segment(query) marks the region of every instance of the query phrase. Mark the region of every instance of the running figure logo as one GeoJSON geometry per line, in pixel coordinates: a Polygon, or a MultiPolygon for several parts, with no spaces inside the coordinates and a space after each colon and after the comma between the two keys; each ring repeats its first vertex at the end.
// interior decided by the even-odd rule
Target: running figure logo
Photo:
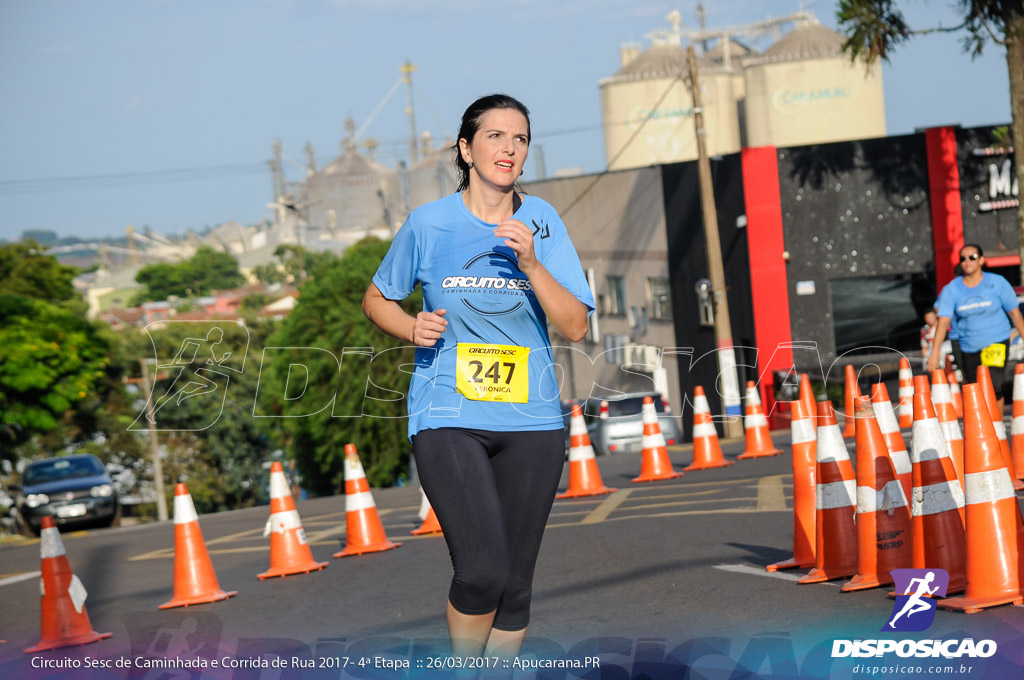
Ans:
{"type": "Polygon", "coordinates": [[[896,592],[903,592],[896,599],[890,619],[881,631],[899,631],[910,632],[926,630],[933,623],[936,609],[936,598],[946,596],[949,578],[948,573],[942,569],[897,569],[891,571],[896,587],[896,592]]]}
{"type": "Polygon", "coordinates": [[[231,375],[242,373],[249,342],[249,334],[243,323],[224,321],[186,322],[164,321],[148,325],[145,332],[162,329],[179,338],[171,355],[160,357],[154,337],[150,335],[156,355],[155,369],[151,378],[154,382],[150,394],[143,396],[151,403],[141,411],[129,431],[197,431],[206,429],[216,423],[223,410],[231,375]],[[187,430],[167,424],[177,422],[182,408],[194,405],[191,412],[203,414],[198,420],[193,420],[187,430]],[[231,328],[230,334],[225,333],[225,328],[231,328]]]}

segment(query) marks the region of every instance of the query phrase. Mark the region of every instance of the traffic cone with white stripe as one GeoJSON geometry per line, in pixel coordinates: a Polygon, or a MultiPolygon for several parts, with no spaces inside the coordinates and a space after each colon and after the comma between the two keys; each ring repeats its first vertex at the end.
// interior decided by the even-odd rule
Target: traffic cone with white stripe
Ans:
{"type": "Polygon", "coordinates": [[[1009,603],[1017,605],[1024,604],[1021,588],[1020,569],[1021,551],[1024,547],[1024,529],[1017,500],[981,386],[977,384],[964,385],[965,431],[966,529],[966,591],[965,596],[940,600],[937,605],[945,609],[976,613],[986,607],[1009,603]]]}
{"type": "Polygon", "coordinates": [[[867,589],[894,583],[890,570],[909,567],[911,562],[911,520],[909,502],[897,477],[875,417],[871,399],[865,396],[857,398],[856,416],[857,420],[856,452],[857,474],[857,501],[858,573],[841,587],[844,592],[867,589]]]}
{"type": "Polygon", "coordinates": [[[702,386],[698,385],[694,388],[693,460],[692,464],[683,470],[688,471],[721,467],[733,465],[732,461],[725,461],[720,445],[708,402],[702,386]]]}
{"type": "Polygon", "coordinates": [[[806,411],[802,399],[791,403],[792,412],[791,431],[793,483],[793,558],[782,562],[767,565],[766,570],[772,572],[783,569],[812,567],[815,563],[815,523],[816,434],[814,425],[815,419],[806,411]]]}
{"type": "Polygon", "coordinates": [[[1015,370],[1013,385],[1013,397],[1011,431],[1011,457],[1014,469],[1019,479],[1024,473],[1024,363],[1018,363],[1015,370]]]}
{"type": "Polygon", "coordinates": [[[932,373],[931,401],[933,405],[951,454],[951,460],[962,488],[964,483],[963,470],[963,438],[949,386],[946,382],[944,371],[937,369],[932,373]]]}
{"type": "Polygon", "coordinates": [[[874,384],[872,388],[872,399],[875,419],[886,443],[889,456],[906,497],[909,498],[912,490],[912,470],[911,461],[903,438],[901,433],[884,383],[879,382],[874,384]]]}
{"type": "MultiPolygon", "coordinates": [[[[602,480],[580,404],[573,404],[570,421],[569,476],[568,489],[556,498],[571,498],[612,493],[616,490],[605,486],[602,480]]],[[[661,434],[654,411],[653,400],[649,397],[645,397],[642,409],[644,424],[643,459],[646,463],[648,455],[662,455],[669,470],[671,470],[664,438],[661,434]],[[657,429],[657,436],[661,437],[659,452],[648,452],[648,436],[654,436],[653,429],[657,429]],[[648,427],[648,402],[653,419],[653,428],[648,427]],[[647,435],[650,428],[653,434],[647,435]]]]}
{"type": "Polygon", "coordinates": [[[907,359],[901,357],[899,364],[899,380],[898,399],[899,403],[896,411],[898,418],[898,423],[900,428],[911,428],[913,423],[913,397],[914,393],[913,372],[907,359]]]}
{"type": "Polygon", "coordinates": [[[987,406],[1006,466],[1009,473],[1015,490],[1024,489],[1024,481],[1018,479],[1013,464],[1011,452],[1002,413],[999,408],[994,389],[990,372],[988,366],[978,366],[977,371],[977,382],[982,388],[982,393],[987,406]]]}
{"type": "Polygon", "coordinates": [[[855,403],[856,397],[860,395],[856,372],[852,365],[845,366],[845,385],[844,394],[845,398],[844,409],[844,428],[842,433],[844,438],[855,438],[855,403]]]}
{"type": "Polygon", "coordinates": [[[157,607],[165,609],[224,600],[236,595],[237,591],[224,592],[220,586],[207,551],[192,498],[185,483],[178,483],[175,488],[174,505],[175,556],[174,563],[174,582],[173,599],[157,607]]]}
{"type": "Polygon", "coordinates": [[[291,494],[281,462],[274,462],[271,469],[270,484],[270,514],[263,536],[270,535],[270,569],[257,575],[260,580],[268,578],[320,570],[327,566],[329,562],[318,562],[314,559],[291,494]]]}
{"type": "MultiPolygon", "coordinates": [[[[664,437],[660,430],[652,397],[644,397],[642,409],[643,420],[642,461],[641,474],[630,481],[635,483],[665,480],[681,477],[684,473],[675,471],[669,458],[664,437]]],[[[593,468],[596,472],[596,462],[593,468]]],[[[601,481],[599,475],[596,481],[601,481]]]]}
{"type": "Polygon", "coordinates": [[[809,374],[803,373],[800,378],[799,399],[804,404],[804,413],[813,423],[816,418],[816,399],[811,384],[809,374]]]}
{"type": "Polygon", "coordinates": [[[817,430],[816,453],[817,458],[815,567],[798,582],[802,584],[822,582],[856,575],[858,567],[858,543],[855,519],[857,484],[852,466],[842,433],[837,422],[831,401],[817,402],[817,430]]]}
{"type": "Polygon", "coordinates": [[[421,486],[421,505],[425,504],[427,511],[419,528],[411,532],[412,535],[420,535],[443,532],[434,511],[427,498],[425,492],[421,486]]]}
{"type": "MultiPolygon", "coordinates": [[[[965,519],[965,497],[957,475],[948,444],[932,402],[923,390],[916,390],[914,402],[914,422],[912,432],[912,454],[914,485],[911,501],[912,527],[912,568],[944,568],[949,574],[947,593],[962,592],[966,584],[965,519]]],[[[927,376],[916,376],[914,382],[927,381],[927,376]]]]}
{"type": "MultiPolygon", "coordinates": [[[[65,647],[84,645],[110,637],[113,633],[98,633],[92,629],[89,617],[84,605],[87,593],[81,581],[71,570],[59,532],[52,516],[44,516],[42,520],[40,536],[41,560],[41,639],[39,643],[24,650],[25,654],[65,647]]],[[[15,612],[8,612],[11,617],[15,616],[15,612]]]]}
{"type": "Polygon", "coordinates": [[[954,356],[951,354],[947,355],[944,369],[946,380],[950,390],[953,403],[958,419],[963,419],[964,414],[961,387],[962,377],[959,368],[954,368],[954,356]]]}
{"type": "Polygon", "coordinates": [[[770,436],[767,419],[764,413],[755,381],[748,381],[746,392],[746,411],[744,419],[745,437],[745,450],[737,459],[746,459],[766,457],[779,455],[783,452],[774,446],[770,436]]]}
{"type": "Polygon", "coordinates": [[[393,549],[402,546],[401,542],[395,543],[388,540],[354,444],[350,443],[345,446],[346,522],[346,547],[341,551],[332,555],[337,558],[393,549]]]}

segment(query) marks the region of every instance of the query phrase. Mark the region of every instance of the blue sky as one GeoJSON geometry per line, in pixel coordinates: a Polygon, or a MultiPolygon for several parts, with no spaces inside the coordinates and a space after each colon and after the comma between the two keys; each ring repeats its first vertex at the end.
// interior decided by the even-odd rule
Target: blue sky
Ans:
{"type": "MultiPolygon", "coordinates": [[[[692,27],[696,3],[607,0],[518,1],[424,0],[6,0],[0,3],[0,239],[18,239],[23,229],[46,229],[88,237],[121,235],[127,225],[148,225],[162,233],[179,233],[232,220],[250,224],[267,216],[272,186],[266,163],[274,137],[282,140],[289,179],[302,178],[305,143],[312,142],[320,165],[339,154],[347,116],[362,124],[398,79],[400,66],[407,58],[415,64],[417,126],[440,138],[455,132],[462,110],[478,95],[504,90],[522,99],[533,111],[534,143],[543,147],[548,172],[577,165],[592,173],[605,167],[598,81],[618,71],[620,43],[643,40],[649,31],[668,27],[663,17],[675,7],[692,27]],[[9,182],[76,178],[32,186],[9,182]]],[[[957,35],[933,35],[914,38],[883,69],[889,135],[949,122],[972,126],[1010,121],[1006,53],[992,45],[975,61],[961,51],[957,35]]],[[[733,25],[786,14],[800,8],[796,2],[772,0],[706,0],[709,28],[733,25]]],[[[379,159],[393,164],[408,148],[404,90],[397,92],[364,134],[380,140],[379,159]]],[[[908,0],[899,2],[913,28],[957,24],[953,0],[908,0]]],[[[835,2],[823,0],[805,5],[826,25],[835,28],[835,2]]]]}

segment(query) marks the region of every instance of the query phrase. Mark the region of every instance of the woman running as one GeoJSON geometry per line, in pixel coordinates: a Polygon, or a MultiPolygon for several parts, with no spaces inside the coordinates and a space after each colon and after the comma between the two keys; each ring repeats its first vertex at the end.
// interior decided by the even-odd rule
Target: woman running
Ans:
{"type": "Polygon", "coordinates": [[[516,656],[529,624],[533,575],[543,533],[564,464],[565,449],[558,385],[547,329],[550,322],[561,336],[577,342],[584,337],[594,302],[576,252],[556,211],[547,202],[515,190],[527,157],[531,133],[528,108],[511,96],[496,94],[477,99],[465,112],[453,151],[460,181],[458,192],[414,210],[395,237],[364,298],[363,311],[383,332],[416,345],[416,363],[408,394],[409,431],[421,483],[443,529],[455,571],[448,594],[447,621],[455,657],[516,656]],[[424,309],[413,318],[398,306],[420,283],[424,309]]]}

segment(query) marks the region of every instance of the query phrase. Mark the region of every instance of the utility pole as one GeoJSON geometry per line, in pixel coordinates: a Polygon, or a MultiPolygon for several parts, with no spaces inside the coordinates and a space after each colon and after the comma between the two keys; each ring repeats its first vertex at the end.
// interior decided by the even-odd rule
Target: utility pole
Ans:
{"type": "Polygon", "coordinates": [[[159,444],[151,396],[151,383],[146,359],[140,359],[143,386],[146,402],[146,411],[149,424],[149,432],[150,450],[153,468],[157,499],[157,511],[159,521],[165,521],[169,519],[167,503],[165,494],[162,465],[159,450],[159,444]]]}
{"type": "MultiPolygon", "coordinates": [[[[279,139],[274,139],[272,146],[273,157],[268,163],[271,169],[273,198],[274,202],[280,203],[284,194],[283,168],[282,159],[282,146],[279,139]]],[[[275,226],[280,226],[282,219],[281,210],[279,206],[275,211],[274,215],[275,219],[275,226]]]]}
{"type": "Polygon", "coordinates": [[[407,59],[399,71],[403,74],[403,80],[406,86],[407,96],[407,103],[406,112],[409,117],[410,127],[410,167],[418,161],[417,135],[413,102],[413,93],[411,75],[417,68],[407,59]]]}
{"type": "Polygon", "coordinates": [[[720,379],[720,386],[725,415],[734,417],[724,419],[724,432],[726,437],[740,437],[743,433],[739,387],[736,369],[736,360],[732,336],[717,217],[709,159],[707,154],[701,95],[694,50],[691,44],[687,49],[698,157],[699,178],[707,260],[714,304],[714,327],[720,379]]]}

